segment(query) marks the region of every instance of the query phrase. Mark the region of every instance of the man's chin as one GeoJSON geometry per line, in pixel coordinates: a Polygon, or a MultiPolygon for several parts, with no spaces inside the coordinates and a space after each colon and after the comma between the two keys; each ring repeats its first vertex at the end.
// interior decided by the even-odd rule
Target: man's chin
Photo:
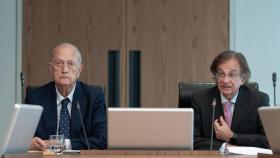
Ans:
{"type": "Polygon", "coordinates": [[[221,90],[221,93],[224,95],[231,95],[232,93],[232,91],[230,90],[221,90]]]}
{"type": "Polygon", "coordinates": [[[68,80],[69,81],[65,80],[60,80],[57,84],[61,86],[69,86],[73,84],[68,80]]]}
{"type": "Polygon", "coordinates": [[[232,88],[219,88],[220,91],[224,93],[231,93],[232,92],[232,88]]]}

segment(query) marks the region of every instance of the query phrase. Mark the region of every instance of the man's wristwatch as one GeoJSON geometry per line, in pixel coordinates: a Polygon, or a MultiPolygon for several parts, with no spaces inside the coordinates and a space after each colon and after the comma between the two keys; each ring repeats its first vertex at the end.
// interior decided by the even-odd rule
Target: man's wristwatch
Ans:
{"type": "Polygon", "coordinates": [[[237,134],[235,133],[232,134],[234,135],[230,138],[229,143],[234,145],[235,144],[237,143],[237,134]]]}

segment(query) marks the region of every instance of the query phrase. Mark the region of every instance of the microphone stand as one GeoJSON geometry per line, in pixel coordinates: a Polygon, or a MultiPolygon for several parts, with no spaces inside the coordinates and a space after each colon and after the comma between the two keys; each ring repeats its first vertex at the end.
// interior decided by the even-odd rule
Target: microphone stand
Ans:
{"type": "Polygon", "coordinates": [[[276,90],[275,83],[273,87],[274,91],[274,106],[276,106],[276,90]]]}
{"type": "Polygon", "coordinates": [[[78,101],[77,106],[77,107],[79,114],[81,123],[83,131],[85,137],[86,143],[88,150],[90,150],[90,148],[88,138],[86,133],[85,128],[82,117],[80,109],[80,105],[78,101]]]}
{"type": "Polygon", "coordinates": [[[212,103],[212,123],[211,127],[212,125],[211,132],[211,137],[210,146],[210,150],[213,150],[213,141],[214,129],[213,125],[214,126],[215,111],[216,104],[216,100],[217,99],[213,98],[212,103]]]}

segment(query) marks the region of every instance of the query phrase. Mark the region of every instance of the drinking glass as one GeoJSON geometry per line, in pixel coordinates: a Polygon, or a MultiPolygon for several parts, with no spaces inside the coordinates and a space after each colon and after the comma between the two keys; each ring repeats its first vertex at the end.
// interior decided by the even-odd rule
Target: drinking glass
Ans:
{"type": "Polygon", "coordinates": [[[65,145],[65,140],[64,135],[50,135],[49,138],[50,143],[49,146],[48,150],[51,152],[53,152],[59,155],[63,154],[64,149],[65,145]]]}

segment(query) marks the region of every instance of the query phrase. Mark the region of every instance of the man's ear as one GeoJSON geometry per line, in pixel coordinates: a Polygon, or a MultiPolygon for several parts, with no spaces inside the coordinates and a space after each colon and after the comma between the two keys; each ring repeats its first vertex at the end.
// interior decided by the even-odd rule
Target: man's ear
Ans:
{"type": "Polygon", "coordinates": [[[78,78],[80,77],[82,70],[83,72],[84,67],[83,63],[82,65],[81,63],[79,66],[78,78]]]}
{"type": "Polygon", "coordinates": [[[241,75],[242,80],[242,84],[240,85],[244,85],[246,81],[247,76],[245,75],[247,74],[242,74],[244,75],[241,75]]]}
{"type": "Polygon", "coordinates": [[[83,71],[84,67],[83,63],[82,65],[81,63],[79,69],[80,73],[83,71]]]}

